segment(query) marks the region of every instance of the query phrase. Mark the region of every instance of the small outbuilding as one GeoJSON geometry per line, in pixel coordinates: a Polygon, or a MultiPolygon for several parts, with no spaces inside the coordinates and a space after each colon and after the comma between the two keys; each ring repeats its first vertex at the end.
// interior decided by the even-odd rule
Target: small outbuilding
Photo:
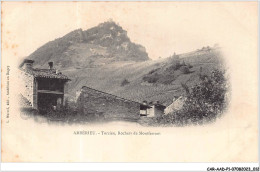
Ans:
{"type": "Polygon", "coordinates": [[[33,109],[37,109],[41,113],[45,113],[51,109],[56,110],[63,106],[65,102],[67,89],[67,83],[70,79],[57,70],[53,68],[53,62],[49,62],[49,69],[43,69],[33,68],[34,61],[32,60],[25,59],[19,67],[21,76],[20,77],[22,87],[21,92],[22,97],[27,100],[30,105],[33,109]]]}
{"type": "Polygon", "coordinates": [[[150,102],[149,105],[151,108],[147,109],[148,113],[147,117],[159,117],[164,115],[164,109],[167,107],[159,103],[159,101],[157,101],[154,103],[155,102],[150,102]]]}
{"type": "Polygon", "coordinates": [[[109,120],[113,119],[116,120],[120,120],[137,121],[142,116],[146,114],[147,114],[147,109],[151,107],[150,106],[145,104],[123,98],[101,91],[85,86],[83,86],[80,91],[81,92],[77,92],[77,105],[78,111],[80,114],[85,116],[91,119],[98,118],[106,119],[109,120]]]}

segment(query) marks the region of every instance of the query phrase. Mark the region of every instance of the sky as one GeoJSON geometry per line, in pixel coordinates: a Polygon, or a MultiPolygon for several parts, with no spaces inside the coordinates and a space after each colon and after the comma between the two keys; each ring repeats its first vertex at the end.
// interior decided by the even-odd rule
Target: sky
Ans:
{"type": "Polygon", "coordinates": [[[216,43],[223,45],[226,41],[226,36],[231,35],[235,32],[234,28],[242,29],[246,31],[247,27],[239,27],[244,26],[252,27],[250,21],[255,19],[248,17],[258,12],[254,2],[245,4],[242,2],[231,3],[223,2],[131,2],[3,2],[2,7],[2,25],[3,47],[15,47],[13,54],[21,59],[29,55],[38,48],[46,43],[62,36],[76,29],[82,28],[84,30],[95,26],[110,19],[112,19],[126,30],[131,41],[140,44],[144,46],[150,58],[154,59],[167,57],[175,53],[183,53],[195,50],[204,46],[212,46],[216,43]],[[239,21],[240,16],[246,18],[246,20],[239,21]],[[229,7],[237,7],[233,9],[229,7]],[[245,24],[240,22],[248,22],[245,24]]]}

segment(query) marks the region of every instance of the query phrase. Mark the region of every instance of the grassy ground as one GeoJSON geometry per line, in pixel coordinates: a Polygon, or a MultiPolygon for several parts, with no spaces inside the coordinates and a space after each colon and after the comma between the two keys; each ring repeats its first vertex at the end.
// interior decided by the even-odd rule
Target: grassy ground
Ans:
{"type": "Polygon", "coordinates": [[[210,52],[210,53],[199,55],[191,55],[180,59],[186,63],[192,65],[191,72],[185,74],[180,72],[179,70],[173,71],[169,71],[169,69],[172,65],[172,59],[168,58],[156,60],[152,60],[143,62],[117,62],[111,63],[95,68],[74,69],[72,68],[62,71],[73,80],[69,83],[69,94],[74,99],[76,91],[80,89],[83,86],[87,86],[125,98],[141,102],[144,100],[150,101],[154,101],[158,100],[166,105],[171,103],[174,96],[178,96],[185,93],[181,86],[181,83],[185,83],[189,86],[196,84],[199,80],[198,75],[201,67],[204,73],[207,73],[211,71],[215,68],[220,68],[220,59],[221,55],[217,52],[210,52]],[[142,79],[153,70],[158,70],[156,71],[160,76],[160,81],[153,83],[147,83],[142,79]],[[130,83],[121,87],[121,82],[126,78],[130,83]],[[166,84],[162,82],[167,80],[171,80],[173,81],[166,84]]]}

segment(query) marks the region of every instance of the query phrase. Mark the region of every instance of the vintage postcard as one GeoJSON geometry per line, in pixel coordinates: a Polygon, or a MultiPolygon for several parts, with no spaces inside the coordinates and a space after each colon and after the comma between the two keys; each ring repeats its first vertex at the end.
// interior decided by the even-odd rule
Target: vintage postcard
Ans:
{"type": "Polygon", "coordinates": [[[2,39],[1,94],[2,162],[258,162],[258,33],[258,2],[2,2],[2,15],[1,28],[2,39]]]}

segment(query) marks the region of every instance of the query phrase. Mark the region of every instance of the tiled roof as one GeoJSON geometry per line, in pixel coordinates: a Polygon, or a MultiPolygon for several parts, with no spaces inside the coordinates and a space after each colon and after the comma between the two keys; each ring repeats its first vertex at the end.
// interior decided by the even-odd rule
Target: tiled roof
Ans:
{"type": "Polygon", "coordinates": [[[97,91],[95,92],[100,92],[100,93],[108,95],[113,97],[117,99],[122,99],[120,100],[128,101],[140,104],[141,106],[147,108],[152,108],[148,105],[146,105],[142,103],[127,99],[121,97],[108,93],[98,90],[85,86],[83,86],[82,89],[85,90],[87,89],[97,91]]]}
{"type": "Polygon", "coordinates": [[[156,103],[152,102],[150,102],[149,105],[151,106],[155,105],[154,106],[158,108],[165,109],[167,107],[157,102],[156,103]]]}
{"type": "Polygon", "coordinates": [[[56,70],[54,69],[41,69],[34,68],[30,69],[26,69],[28,70],[22,69],[20,69],[27,73],[33,75],[34,77],[45,78],[53,78],[66,80],[70,80],[67,76],[60,73],[56,73],[56,70]]]}

